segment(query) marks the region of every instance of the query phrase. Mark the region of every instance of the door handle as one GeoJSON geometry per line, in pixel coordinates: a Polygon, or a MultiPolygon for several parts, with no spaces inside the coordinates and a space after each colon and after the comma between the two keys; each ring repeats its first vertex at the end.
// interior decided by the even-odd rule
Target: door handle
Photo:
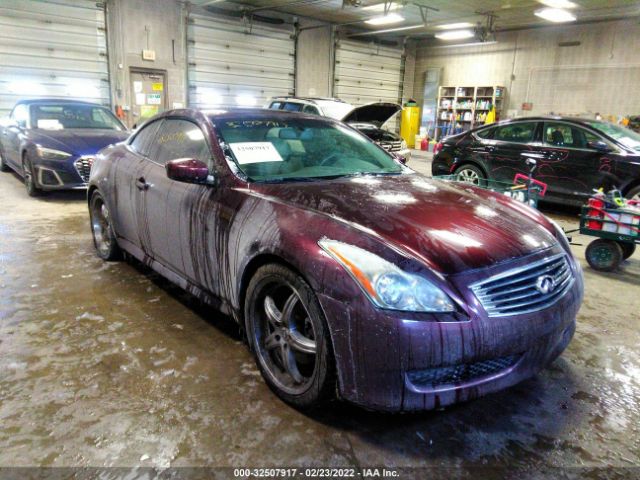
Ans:
{"type": "Polygon", "coordinates": [[[144,191],[148,190],[151,185],[145,181],[144,177],[140,177],[140,178],[136,180],[136,186],[139,190],[144,191]]]}

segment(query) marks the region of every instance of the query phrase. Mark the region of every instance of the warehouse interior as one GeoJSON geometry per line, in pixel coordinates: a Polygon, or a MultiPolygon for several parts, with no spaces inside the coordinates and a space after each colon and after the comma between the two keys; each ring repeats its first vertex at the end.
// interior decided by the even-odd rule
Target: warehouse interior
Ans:
{"type": "MultiPolygon", "coordinates": [[[[95,227],[87,212],[88,173],[81,188],[25,193],[26,176],[9,163],[0,180],[0,477],[27,471],[113,478],[168,474],[181,478],[204,478],[392,476],[398,478],[572,478],[636,478],[640,469],[640,255],[616,246],[615,254],[626,256],[607,271],[598,271],[587,258],[593,197],[609,206],[609,186],[618,188],[618,208],[629,208],[614,218],[613,242],[640,243],[640,149],[633,132],[627,141],[599,154],[626,158],[629,170],[598,167],[622,178],[619,184],[585,185],[579,201],[539,202],[538,210],[569,233],[570,251],[584,277],[584,294],[573,338],[564,353],[541,371],[510,388],[430,411],[390,413],[338,399],[326,407],[309,411],[286,404],[265,383],[232,311],[214,307],[158,273],[149,258],[105,263],[94,253],[95,227]]],[[[401,161],[421,178],[436,176],[436,156],[454,158],[437,175],[463,172],[457,142],[476,129],[530,117],[539,122],[600,121],[640,134],[640,2],[633,0],[113,0],[0,0],[0,135],[0,159],[6,159],[9,133],[22,101],[84,101],[107,108],[122,125],[120,141],[126,142],[157,116],[174,110],[221,112],[268,107],[275,97],[309,100],[338,99],[354,107],[377,103],[397,104],[399,113],[383,124],[411,153],[401,161]]],[[[335,198],[345,193],[326,185],[327,218],[339,218],[335,198]]],[[[376,204],[359,204],[355,199],[351,209],[376,213],[376,204]]],[[[577,177],[584,164],[562,175],[577,177]]],[[[541,125],[537,145],[546,141],[541,125]]],[[[44,163],[36,181],[43,182],[44,163]]]]}

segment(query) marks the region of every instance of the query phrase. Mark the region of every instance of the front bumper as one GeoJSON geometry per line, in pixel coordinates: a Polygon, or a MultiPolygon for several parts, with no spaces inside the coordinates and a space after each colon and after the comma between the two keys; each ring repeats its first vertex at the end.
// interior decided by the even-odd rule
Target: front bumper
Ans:
{"type": "MultiPolygon", "coordinates": [[[[346,400],[375,410],[400,411],[428,410],[472,399],[506,388],[534,375],[551,362],[566,348],[575,331],[575,320],[583,295],[582,277],[576,264],[572,262],[575,280],[570,290],[552,306],[539,312],[517,316],[489,318],[481,307],[476,309],[472,292],[458,289],[471,307],[472,314],[440,321],[444,317],[428,314],[406,314],[375,309],[368,300],[348,303],[321,294],[319,299],[329,323],[338,373],[340,394],[346,400]],[[434,379],[443,379],[443,383],[432,383],[434,379]]],[[[468,282],[470,278],[463,278],[460,282],[468,282]]]]}
{"type": "Polygon", "coordinates": [[[35,170],[36,181],[39,188],[46,191],[79,189],[83,189],[88,186],[80,174],[75,162],[80,160],[76,157],[70,159],[61,161],[59,160],[49,160],[41,159],[34,161],[33,166],[35,170]]]}

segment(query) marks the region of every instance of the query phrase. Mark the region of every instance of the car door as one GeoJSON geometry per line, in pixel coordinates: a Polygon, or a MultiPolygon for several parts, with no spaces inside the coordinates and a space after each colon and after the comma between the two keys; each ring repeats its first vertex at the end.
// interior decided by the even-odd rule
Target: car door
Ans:
{"type": "Polygon", "coordinates": [[[488,170],[487,174],[489,178],[502,182],[511,183],[517,173],[527,174],[529,170],[526,162],[527,158],[540,159],[541,155],[536,144],[536,140],[538,133],[539,122],[533,121],[520,121],[498,126],[493,130],[491,138],[482,140],[483,148],[486,153],[485,162],[488,170]]]}
{"type": "Polygon", "coordinates": [[[148,160],[149,149],[153,142],[156,133],[161,124],[162,118],[145,125],[135,134],[125,147],[127,151],[126,155],[115,157],[113,185],[117,185],[114,196],[117,208],[110,208],[114,213],[114,221],[117,234],[143,250],[143,244],[140,229],[140,224],[137,212],[140,188],[139,180],[148,160]]]}
{"type": "Polygon", "coordinates": [[[594,142],[607,142],[602,138],[583,128],[571,123],[559,121],[545,121],[542,130],[542,151],[545,157],[537,173],[538,178],[548,184],[549,195],[564,197],[587,197],[595,189],[602,187],[608,188],[616,183],[613,173],[612,161],[608,158],[606,153],[593,148],[594,142]]]}
{"type": "Polygon", "coordinates": [[[143,243],[148,254],[166,267],[183,277],[191,278],[193,267],[189,261],[185,262],[183,248],[183,237],[190,232],[182,231],[183,219],[183,212],[191,210],[182,206],[186,199],[194,197],[194,190],[201,194],[210,187],[179,182],[167,178],[165,165],[168,161],[183,158],[189,158],[201,160],[211,167],[211,154],[203,132],[197,124],[184,118],[166,118],[157,132],[154,143],[150,151],[148,160],[139,180],[143,187],[139,193],[139,212],[143,233],[143,243]]]}

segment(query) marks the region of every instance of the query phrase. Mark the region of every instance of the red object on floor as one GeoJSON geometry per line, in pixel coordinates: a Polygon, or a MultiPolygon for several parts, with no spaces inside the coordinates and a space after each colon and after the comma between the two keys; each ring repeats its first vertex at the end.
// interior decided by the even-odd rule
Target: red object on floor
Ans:
{"type": "Polygon", "coordinates": [[[429,142],[429,138],[428,137],[424,137],[421,141],[420,148],[423,151],[428,151],[429,142]]]}

